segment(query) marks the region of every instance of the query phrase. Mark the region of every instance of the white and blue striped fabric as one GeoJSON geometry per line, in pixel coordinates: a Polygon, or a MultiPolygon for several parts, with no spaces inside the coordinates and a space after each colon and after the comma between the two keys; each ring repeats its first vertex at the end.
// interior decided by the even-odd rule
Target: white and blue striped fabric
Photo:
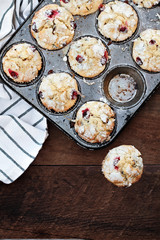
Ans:
{"type": "MultiPolygon", "coordinates": [[[[45,118],[37,111],[3,83],[0,83],[0,181],[1,181],[7,184],[11,183],[24,173],[24,172],[33,161],[37,155],[43,144],[48,134],[47,131],[47,122],[45,118]]],[[[0,49],[6,41],[13,33],[16,29],[19,26],[38,3],[38,0],[0,0],[0,49]]]]}

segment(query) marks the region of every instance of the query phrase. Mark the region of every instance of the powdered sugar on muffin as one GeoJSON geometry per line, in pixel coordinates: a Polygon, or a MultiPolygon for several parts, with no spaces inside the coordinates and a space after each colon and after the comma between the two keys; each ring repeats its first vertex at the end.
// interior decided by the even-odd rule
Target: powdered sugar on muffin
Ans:
{"type": "Polygon", "coordinates": [[[92,102],[88,102],[81,106],[77,113],[76,117],[76,121],[74,126],[76,131],[81,138],[88,142],[93,143],[101,143],[105,141],[109,141],[111,132],[113,131],[115,124],[115,114],[113,110],[105,103],[96,101],[90,101],[92,102]]]}
{"type": "Polygon", "coordinates": [[[74,32],[75,28],[74,19],[71,13],[66,10],[66,9],[55,4],[49,4],[40,9],[38,12],[36,12],[32,20],[31,27],[31,32],[32,36],[36,39],[38,44],[42,47],[46,49],[53,50],[61,49],[62,48],[72,41],[73,35],[74,37],[74,32]]]}
{"type": "Polygon", "coordinates": [[[100,5],[101,3],[102,5],[103,0],[60,0],[61,5],[71,12],[74,15],[83,15],[81,16],[87,15],[93,13],[97,11],[100,5]]]}
{"type": "Polygon", "coordinates": [[[127,186],[128,187],[139,180],[141,177],[143,170],[143,161],[141,157],[141,154],[134,146],[130,145],[121,145],[121,146],[114,148],[111,150],[109,152],[106,156],[102,164],[102,171],[104,175],[109,181],[118,186],[121,187],[127,186]]]}
{"type": "Polygon", "coordinates": [[[100,74],[105,68],[109,58],[107,50],[105,46],[100,39],[97,39],[93,37],[82,37],[82,38],[72,43],[70,49],[69,48],[68,58],[70,65],[71,69],[73,70],[81,76],[85,77],[90,78],[94,77],[100,74]]]}
{"type": "Polygon", "coordinates": [[[110,2],[102,7],[103,11],[99,14],[98,19],[98,28],[101,34],[107,38],[111,39],[113,41],[123,41],[127,39],[132,36],[132,35],[136,30],[138,22],[138,17],[136,11],[128,4],[124,3],[120,1],[116,1],[114,2],[110,2]]]}
{"type": "Polygon", "coordinates": [[[79,95],[78,86],[76,80],[67,73],[53,73],[43,78],[39,88],[39,96],[42,103],[46,108],[50,110],[54,110],[56,112],[64,112],[70,109],[76,103],[78,95],[79,95]]]}
{"type": "Polygon", "coordinates": [[[42,66],[42,59],[39,53],[33,45],[26,43],[20,43],[12,46],[7,52],[4,57],[2,61],[3,65],[3,69],[6,74],[10,78],[14,81],[20,83],[26,83],[31,81],[37,77],[38,76],[38,72],[41,70],[42,66]]]}
{"type": "Polygon", "coordinates": [[[150,8],[160,3],[160,0],[133,0],[134,3],[138,5],[138,7],[150,8]]]}
{"type": "Polygon", "coordinates": [[[138,65],[143,69],[153,72],[160,72],[160,30],[148,29],[142,32],[141,31],[140,37],[139,37],[134,41],[133,48],[132,52],[133,58],[138,65]]]}

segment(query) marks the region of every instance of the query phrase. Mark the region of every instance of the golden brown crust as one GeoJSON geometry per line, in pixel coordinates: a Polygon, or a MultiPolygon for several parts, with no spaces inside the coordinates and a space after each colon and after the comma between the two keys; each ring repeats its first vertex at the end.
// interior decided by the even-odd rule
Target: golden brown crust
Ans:
{"type": "Polygon", "coordinates": [[[79,15],[83,16],[91,14],[97,11],[101,3],[102,5],[103,1],[104,0],[72,0],[66,1],[60,0],[61,5],[64,7],[74,15],[79,15]]]}
{"type": "Polygon", "coordinates": [[[106,48],[100,39],[97,39],[93,37],[82,37],[82,38],[72,43],[69,50],[68,57],[69,62],[71,69],[81,76],[85,78],[92,78],[99,75],[105,68],[109,59],[107,50],[106,48]]]}
{"type": "Polygon", "coordinates": [[[130,145],[121,145],[121,146],[114,148],[111,150],[109,152],[106,156],[102,163],[102,171],[107,180],[119,187],[123,187],[127,186],[128,187],[139,180],[141,178],[143,171],[143,161],[141,157],[141,154],[134,146],[130,145]]]}
{"type": "Polygon", "coordinates": [[[101,143],[105,141],[109,141],[110,139],[110,135],[112,132],[114,128],[115,124],[115,114],[111,108],[105,103],[96,101],[93,101],[83,104],[77,113],[75,125],[75,130],[81,138],[88,142],[93,143],[101,143]]]}
{"type": "Polygon", "coordinates": [[[54,74],[49,74],[48,76],[43,78],[39,88],[39,93],[40,99],[42,103],[46,108],[50,110],[54,110],[56,112],[64,112],[70,109],[76,103],[78,94],[79,94],[78,89],[77,81],[68,74],[66,73],[52,73],[54,74]]]}
{"type": "Polygon", "coordinates": [[[50,50],[54,50],[61,49],[72,41],[74,34],[74,19],[71,13],[66,10],[66,9],[55,4],[48,4],[35,13],[31,23],[31,32],[32,36],[36,39],[38,44],[43,48],[50,50]]]}
{"type": "Polygon", "coordinates": [[[2,62],[3,64],[3,69],[6,74],[10,78],[15,82],[20,83],[26,83],[30,82],[35,79],[38,75],[38,74],[42,67],[42,59],[39,53],[33,45],[26,43],[20,43],[12,46],[7,52],[3,58],[2,62]]]}

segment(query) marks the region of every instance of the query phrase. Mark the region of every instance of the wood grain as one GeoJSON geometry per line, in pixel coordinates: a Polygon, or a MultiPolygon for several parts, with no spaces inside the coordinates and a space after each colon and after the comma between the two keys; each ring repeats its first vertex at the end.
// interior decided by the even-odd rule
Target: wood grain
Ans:
{"type": "Polygon", "coordinates": [[[36,160],[33,165],[100,165],[104,157],[111,148],[118,146],[122,144],[131,144],[138,148],[141,152],[143,156],[144,160],[146,164],[159,164],[160,148],[160,133],[159,129],[160,117],[160,89],[158,89],[155,94],[151,97],[147,103],[145,103],[135,116],[129,122],[117,137],[113,143],[103,149],[92,151],[87,150],[80,147],[74,141],[70,139],[62,132],[56,127],[53,124],[49,123],[49,136],[36,160]]]}
{"type": "Polygon", "coordinates": [[[79,238],[103,240],[113,239],[124,240],[130,239],[133,240],[141,239],[145,240],[150,239],[155,240],[159,240],[160,232],[160,193],[159,189],[160,175],[160,169],[155,165],[147,165],[144,169],[144,173],[140,181],[129,188],[119,188],[110,183],[103,177],[100,167],[64,166],[33,166],[28,169],[23,176],[11,185],[0,184],[0,236],[4,238],[79,238]]]}

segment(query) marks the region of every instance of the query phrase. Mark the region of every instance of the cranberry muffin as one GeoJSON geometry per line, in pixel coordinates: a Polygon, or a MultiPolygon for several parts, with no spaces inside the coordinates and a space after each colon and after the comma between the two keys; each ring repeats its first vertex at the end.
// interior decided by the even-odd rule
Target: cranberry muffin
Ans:
{"type": "Polygon", "coordinates": [[[39,96],[40,100],[45,107],[49,110],[53,110],[56,112],[64,112],[68,110],[73,107],[77,100],[79,93],[78,88],[77,81],[67,73],[52,73],[42,79],[39,89],[39,96]]]}
{"type": "Polygon", "coordinates": [[[134,61],[143,69],[152,72],[160,72],[160,30],[148,29],[140,33],[140,36],[135,40],[134,41],[132,52],[132,54],[134,61]]]}
{"type": "Polygon", "coordinates": [[[91,14],[97,11],[100,5],[102,4],[103,0],[60,0],[61,5],[64,7],[74,15],[80,15],[82,16],[91,14]]]}
{"type": "Polygon", "coordinates": [[[36,12],[32,20],[31,25],[31,32],[32,36],[36,39],[38,44],[43,48],[50,50],[55,50],[63,48],[65,46],[72,41],[74,34],[75,26],[74,19],[71,13],[64,8],[59,6],[60,5],[53,4],[49,4],[40,9],[38,12],[36,12]]]}
{"type": "Polygon", "coordinates": [[[137,29],[138,21],[138,17],[136,12],[130,5],[120,1],[113,1],[115,2],[110,2],[107,4],[103,5],[102,12],[99,14],[98,19],[98,29],[102,35],[111,40],[116,42],[123,41],[131,37],[136,30],[137,29]]]}
{"type": "Polygon", "coordinates": [[[143,161],[141,155],[141,154],[134,146],[130,145],[121,145],[121,146],[114,148],[111,150],[109,152],[106,156],[102,163],[102,171],[104,175],[107,179],[108,180],[114,184],[119,187],[128,187],[139,180],[140,179],[143,172],[143,161]]]}
{"type": "Polygon", "coordinates": [[[42,59],[39,53],[34,46],[28,43],[21,43],[17,44],[14,44],[7,52],[3,58],[2,62],[3,66],[3,69],[7,76],[15,82],[20,83],[26,83],[30,82],[35,79],[38,75],[38,74],[42,67],[42,59]]]}
{"type": "Polygon", "coordinates": [[[114,112],[106,103],[97,101],[91,101],[86,103],[81,106],[77,113],[74,127],[79,136],[86,141],[92,143],[103,143],[104,141],[108,141],[110,140],[110,136],[114,128],[115,124],[115,114],[114,112]]]}
{"type": "Polygon", "coordinates": [[[97,39],[93,37],[83,37],[78,40],[72,43],[69,50],[68,55],[68,59],[71,69],[81,76],[85,78],[92,78],[98,76],[105,68],[109,60],[108,52],[105,46],[100,39],[97,39]]]}

